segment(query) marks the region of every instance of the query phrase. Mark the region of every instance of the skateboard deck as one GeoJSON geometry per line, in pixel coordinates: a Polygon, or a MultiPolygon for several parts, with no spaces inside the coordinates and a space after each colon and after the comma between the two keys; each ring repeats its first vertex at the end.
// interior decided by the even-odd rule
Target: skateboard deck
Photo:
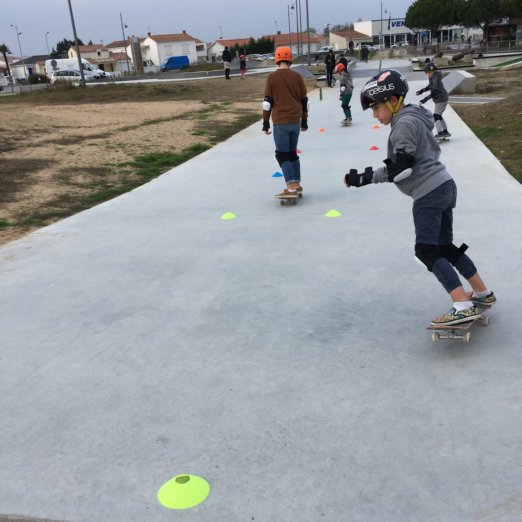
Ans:
{"type": "Polygon", "coordinates": [[[449,137],[445,137],[441,138],[437,137],[435,138],[438,143],[444,142],[448,142],[450,141],[449,137]]]}
{"type": "Polygon", "coordinates": [[[288,204],[296,205],[298,200],[299,199],[303,197],[302,193],[298,193],[298,195],[296,196],[284,197],[276,196],[276,198],[280,200],[280,203],[283,207],[283,205],[288,204]]]}
{"type": "Polygon", "coordinates": [[[467,322],[453,325],[433,325],[431,324],[427,326],[427,330],[432,330],[432,341],[436,342],[442,339],[459,339],[465,342],[469,342],[471,338],[471,334],[470,330],[476,322],[482,324],[482,326],[487,327],[489,323],[489,317],[482,313],[477,317],[467,322]]]}

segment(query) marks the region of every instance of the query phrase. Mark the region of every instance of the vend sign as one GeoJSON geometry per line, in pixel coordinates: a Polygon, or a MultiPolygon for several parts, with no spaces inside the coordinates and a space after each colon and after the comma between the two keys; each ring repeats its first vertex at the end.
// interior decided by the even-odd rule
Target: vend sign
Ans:
{"type": "Polygon", "coordinates": [[[403,20],[394,20],[396,21],[391,21],[391,27],[397,28],[406,26],[403,20]]]}

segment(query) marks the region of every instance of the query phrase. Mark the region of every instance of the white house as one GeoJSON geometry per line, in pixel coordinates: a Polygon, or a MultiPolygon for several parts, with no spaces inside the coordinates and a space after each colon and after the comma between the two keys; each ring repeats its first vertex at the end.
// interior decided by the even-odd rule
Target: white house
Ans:
{"type": "Polygon", "coordinates": [[[141,46],[143,62],[147,64],[159,66],[167,57],[184,55],[188,56],[190,63],[197,63],[202,61],[206,61],[206,45],[200,40],[191,36],[185,30],[180,34],[156,35],[149,34],[141,41],[141,46]]]}
{"type": "Polygon", "coordinates": [[[226,39],[221,38],[207,45],[207,53],[208,61],[214,62],[221,61],[222,54],[226,46],[230,49],[234,48],[236,45],[242,48],[246,48],[246,45],[250,42],[250,38],[246,38],[226,39]]]}

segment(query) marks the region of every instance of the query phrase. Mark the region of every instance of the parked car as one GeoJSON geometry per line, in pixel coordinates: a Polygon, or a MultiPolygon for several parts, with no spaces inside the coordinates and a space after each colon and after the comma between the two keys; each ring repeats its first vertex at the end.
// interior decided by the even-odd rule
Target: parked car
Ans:
{"type": "Polygon", "coordinates": [[[409,46],[409,43],[406,41],[402,41],[404,42],[397,42],[397,43],[392,45],[391,48],[394,49],[401,48],[405,48],[409,46]]]}
{"type": "Polygon", "coordinates": [[[190,65],[189,59],[187,55],[182,55],[178,56],[174,56],[166,57],[162,63],[160,69],[163,72],[173,70],[181,70],[189,67],[190,65]]]}
{"type": "Polygon", "coordinates": [[[318,53],[327,53],[331,50],[333,50],[333,46],[322,46],[318,51],[318,53]]]}
{"type": "MultiPolygon", "coordinates": [[[[50,83],[53,84],[58,81],[70,82],[74,84],[79,84],[81,80],[81,73],[77,70],[59,70],[55,71],[51,74],[50,83]]],[[[98,75],[92,72],[88,71],[84,71],[84,79],[87,81],[98,79],[98,75]]]]}
{"type": "Polygon", "coordinates": [[[264,59],[261,54],[253,53],[255,54],[250,54],[246,56],[248,62],[249,61],[263,61],[264,59]]]}

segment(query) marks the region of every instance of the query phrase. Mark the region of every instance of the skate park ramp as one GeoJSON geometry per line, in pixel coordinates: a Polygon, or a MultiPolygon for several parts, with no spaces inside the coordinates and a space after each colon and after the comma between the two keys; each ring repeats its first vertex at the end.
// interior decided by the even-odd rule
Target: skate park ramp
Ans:
{"type": "MultiPolygon", "coordinates": [[[[490,312],[490,327],[473,326],[471,342],[433,341],[425,326],[451,306],[435,278],[414,260],[411,201],[390,184],[345,190],[342,176],[351,168],[378,167],[386,157],[387,130],[360,109],[357,97],[364,78],[356,77],[352,127],[342,128],[338,89],[311,92],[309,128],[299,141],[305,197],[295,206],[282,207],[274,197],[284,186],[274,157],[273,137],[262,134],[260,122],[139,189],[0,247],[0,444],[0,516],[72,522],[172,521],[207,522],[264,521],[293,522],[514,521],[522,518],[520,375],[522,327],[520,321],[522,189],[449,107],[445,115],[453,139],[441,145],[441,158],[455,178],[460,192],[455,217],[455,243],[467,242],[469,254],[500,301],[490,312]],[[211,487],[207,498],[182,512],[164,506],[157,498],[162,485],[179,475],[203,477],[211,487]]],[[[421,76],[410,84],[409,102],[427,81],[421,76]]],[[[359,68],[373,74],[378,63],[359,68]]]]}

